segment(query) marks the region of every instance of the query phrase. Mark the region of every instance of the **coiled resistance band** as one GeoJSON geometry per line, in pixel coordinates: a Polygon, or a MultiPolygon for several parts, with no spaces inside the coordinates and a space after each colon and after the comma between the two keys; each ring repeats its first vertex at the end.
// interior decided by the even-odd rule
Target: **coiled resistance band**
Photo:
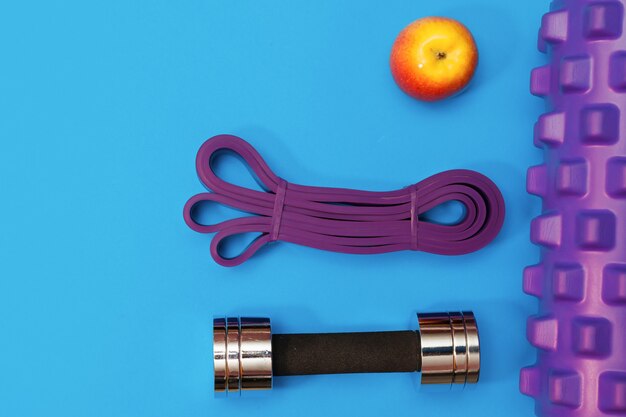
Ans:
{"type": "Polygon", "coordinates": [[[201,182],[212,192],[199,194],[189,199],[184,208],[184,218],[189,227],[200,233],[216,233],[211,243],[211,255],[218,264],[225,266],[235,266],[244,262],[266,243],[279,240],[330,251],[354,254],[374,254],[405,250],[421,251],[446,255],[460,255],[478,250],[493,240],[503,225],[505,211],[502,195],[494,183],[482,174],[467,170],[452,170],[434,175],[418,183],[396,191],[380,192],[305,186],[289,183],[273,173],[257,151],[243,139],[230,135],[219,135],[208,140],[201,146],[196,159],[197,172],[201,182]],[[253,172],[264,191],[254,190],[226,182],[216,175],[211,164],[214,157],[221,151],[230,151],[241,157],[253,172]],[[194,219],[193,210],[200,202],[216,202],[253,215],[211,224],[200,224],[194,219]],[[420,215],[447,201],[457,201],[465,205],[465,215],[460,221],[451,225],[439,224],[419,219],[420,215]],[[222,242],[231,236],[253,232],[261,234],[237,256],[228,258],[222,255],[222,242]]]}

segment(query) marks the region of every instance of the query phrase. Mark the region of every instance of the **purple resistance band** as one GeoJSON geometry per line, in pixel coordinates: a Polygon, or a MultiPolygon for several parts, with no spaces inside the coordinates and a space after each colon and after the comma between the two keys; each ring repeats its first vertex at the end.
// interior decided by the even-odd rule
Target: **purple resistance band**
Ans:
{"type": "Polygon", "coordinates": [[[247,260],[260,248],[267,243],[280,240],[329,251],[356,254],[373,254],[404,250],[414,250],[447,255],[460,255],[478,250],[493,240],[503,225],[505,211],[502,195],[494,183],[482,174],[467,170],[453,170],[437,174],[419,183],[396,191],[378,192],[305,186],[289,183],[274,174],[256,150],[243,139],[230,135],[220,135],[207,140],[199,150],[196,160],[197,173],[201,181],[211,192],[198,194],[187,202],[184,209],[184,218],[189,227],[200,233],[216,233],[211,243],[211,255],[217,263],[224,266],[236,266],[247,260]],[[216,175],[211,166],[212,158],[221,151],[230,151],[241,157],[249,166],[266,192],[246,188],[225,182],[216,175]],[[193,215],[194,208],[201,202],[216,202],[254,215],[225,221],[211,225],[198,224],[193,215]],[[452,225],[437,224],[418,219],[420,215],[447,201],[457,201],[465,205],[465,214],[462,220],[452,225]],[[220,250],[221,242],[234,235],[252,232],[261,233],[241,254],[231,258],[224,257],[220,250]]]}

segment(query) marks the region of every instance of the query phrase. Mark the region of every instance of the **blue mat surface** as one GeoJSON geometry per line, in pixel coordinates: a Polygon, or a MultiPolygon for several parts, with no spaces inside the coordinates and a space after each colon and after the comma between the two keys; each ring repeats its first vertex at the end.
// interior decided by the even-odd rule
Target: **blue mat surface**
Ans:
{"type": "MultiPolygon", "coordinates": [[[[521,292],[523,266],[537,262],[540,251],[529,242],[529,222],[540,211],[540,201],[525,192],[525,169],[541,161],[541,152],[532,145],[532,127],[544,103],[528,94],[530,70],[547,60],[536,49],[537,31],[548,0],[504,2],[498,0],[280,1],[134,1],[74,2],[21,1],[3,5],[0,15],[1,50],[0,87],[0,415],[14,417],[312,416],[532,416],[534,403],[517,391],[519,368],[534,362],[535,352],[525,339],[525,318],[536,311],[536,301],[521,292]],[[507,218],[500,236],[481,252],[454,258],[408,252],[366,257],[327,253],[283,243],[271,245],[243,266],[227,270],[214,264],[209,255],[210,236],[193,233],[183,222],[182,208],[187,198],[203,190],[194,169],[195,152],[206,138],[221,133],[239,134],[258,149],[278,175],[301,184],[383,190],[399,188],[451,167],[477,170],[491,177],[501,188],[507,203],[507,218]],[[213,315],[269,315],[276,333],[411,329],[416,311],[474,309],[480,324],[483,358],[481,381],[474,389],[453,395],[416,391],[412,377],[405,374],[280,378],[267,398],[218,401],[212,395],[211,322],[213,315]],[[470,90],[457,98],[427,105],[407,97],[393,84],[388,65],[389,50],[397,33],[410,21],[430,14],[458,18],[472,30],[480,50],[479,68],[470,90]]],[[[249,174],[227,161],[224,175],[246,183],[249,174]]],[[[454,207],[447,207],[441,215],[453,215],[454,207]]]]}

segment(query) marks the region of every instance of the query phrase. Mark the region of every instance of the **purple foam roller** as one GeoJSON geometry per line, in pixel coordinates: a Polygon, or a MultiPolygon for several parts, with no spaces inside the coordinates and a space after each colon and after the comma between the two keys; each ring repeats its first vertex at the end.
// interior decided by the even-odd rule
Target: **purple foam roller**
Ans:
{"type": "Polygon", "coordinates": [[[603,1],[579,0],[559,0],[552,3],[551,11],[543,16],[539,39],[539,50],[551,54],[550,64],[533,70],[531,78],[531,93],[546,98],[549,111],[540,117],[535,127],[534,143],[545,151],[545,164],[529,168],[526,189],[543,199],[543,213],[531,223],[531,241],[542,247],[542,263],[525,268],[523,281],[524,291],[540,299],[539,313],[527,320],[527,338],[538,350],[537,363],[520,371],[521,392],[535,398],[537,416],[596,417],[626,415],[626,34],[624,30],[624,0],[603,1]]]}

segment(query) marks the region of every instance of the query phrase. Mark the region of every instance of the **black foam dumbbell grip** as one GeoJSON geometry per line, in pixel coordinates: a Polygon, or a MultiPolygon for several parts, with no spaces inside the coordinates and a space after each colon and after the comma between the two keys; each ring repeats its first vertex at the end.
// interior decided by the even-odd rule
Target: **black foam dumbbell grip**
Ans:
{"type": "Polygon", "coordinates": [[[272,336],[272,360],[274,376],[288,376],[322,374],[369,373],[411,372],[421,371],[420,341],[419,334],[414,331],[392,331],[386,332],[307,334],[278,334],[272,336]]]}

